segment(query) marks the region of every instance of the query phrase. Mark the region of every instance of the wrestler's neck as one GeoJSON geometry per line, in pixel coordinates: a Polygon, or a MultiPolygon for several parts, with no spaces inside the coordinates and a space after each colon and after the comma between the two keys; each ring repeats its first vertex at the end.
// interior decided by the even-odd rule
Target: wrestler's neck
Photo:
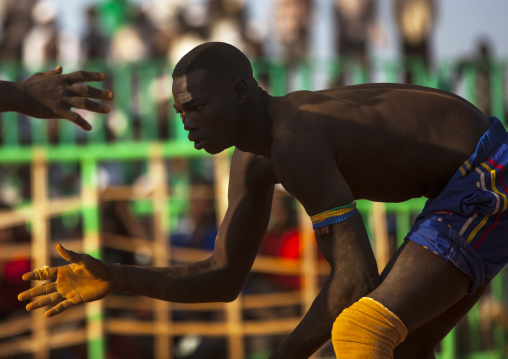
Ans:
{"type": "Polygon", "coordinates": [[[239,128],[237,139],[237,143],[235,143],[235,147],[242,151],[251,153],[270,158],[272,139],[272,120],[270,114],[270,110],[275,99],[263,90],[259,90],[252,98],[249,102],[245,112],[245,116],[242,120],[242,124],[239,128]]]}

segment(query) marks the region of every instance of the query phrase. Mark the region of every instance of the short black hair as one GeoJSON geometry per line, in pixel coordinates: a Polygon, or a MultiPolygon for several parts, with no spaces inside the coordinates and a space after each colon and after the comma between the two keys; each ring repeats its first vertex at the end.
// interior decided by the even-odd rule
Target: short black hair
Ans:
{"type": "Polygon", "coordinates": [[[213,76],[217,76],[231,80],[235,77],[244,77],[247,79],[253,78],[253,72],[251,64],[248,58],[238,49],[232,45],[221,42],[208,42],[197,46],[180,59],[173,70],[172,77],[175,78],[190,74],[192,72],[202,68],[210,72],[213,76]]]}

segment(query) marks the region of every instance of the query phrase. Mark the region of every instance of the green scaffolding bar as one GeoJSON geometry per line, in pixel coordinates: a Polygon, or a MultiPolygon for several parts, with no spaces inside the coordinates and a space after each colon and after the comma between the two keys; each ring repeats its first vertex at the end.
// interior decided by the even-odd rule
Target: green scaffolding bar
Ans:
{"type": "MultiPolygon", "coordinates": [[[[86,253],[98,259],[103,259],[99,241],[99,235],[100,215],[97,201],[95,196],[97,192],[98,170],[97,162],[94,158],[88,157],[81,160],[81,175],[82,191],[84,195],[82,211],[84,236],[85,238],[84,248],[86,253]]],[[[88,341],[88,358],[93,359],[106,359],[106,343],[104,331],[104,314],[102,302],[87,303],[87,324],[89,336],[88,341]]]]}

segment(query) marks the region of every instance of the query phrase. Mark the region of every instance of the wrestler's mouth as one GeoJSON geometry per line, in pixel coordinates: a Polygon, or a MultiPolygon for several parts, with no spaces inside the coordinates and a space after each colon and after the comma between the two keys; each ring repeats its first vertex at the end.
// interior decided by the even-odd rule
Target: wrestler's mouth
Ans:
{"type": "Polygon", "coordinates": [[[193,135],[194,134],[189,134],[188,139],[190,140],[188,141],[194,142],[194,145],[195,149],[199,150],[203,148],[205,141],[205,139],[203,138],[199,138],[193,135]]]}
{"type": "Polygon", "coordinates": [[[195,149],[200,150],[204,148],[204,144],[206,143],[206,140],[202,139],[198,139],[193,141],[194,143],[194,145],[195,149]]]}

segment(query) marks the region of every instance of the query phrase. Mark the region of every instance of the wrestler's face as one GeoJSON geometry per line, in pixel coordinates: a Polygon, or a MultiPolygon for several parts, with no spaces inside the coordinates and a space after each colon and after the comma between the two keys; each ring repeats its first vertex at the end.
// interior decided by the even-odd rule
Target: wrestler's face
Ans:
{"type": "Polygon", "coordinates": [[[219,80],[214,79],[203,69],[199,69],[189,74],[174,79],[172,88],[174,100],[174,109],[180,114],[184,127],[189,132],[188,139],[193,142],[196,149],[205,149],[207,153],[215,154],[233,146],[238,115],[238,107],[232,93],[231,87],[219,80]]]}

